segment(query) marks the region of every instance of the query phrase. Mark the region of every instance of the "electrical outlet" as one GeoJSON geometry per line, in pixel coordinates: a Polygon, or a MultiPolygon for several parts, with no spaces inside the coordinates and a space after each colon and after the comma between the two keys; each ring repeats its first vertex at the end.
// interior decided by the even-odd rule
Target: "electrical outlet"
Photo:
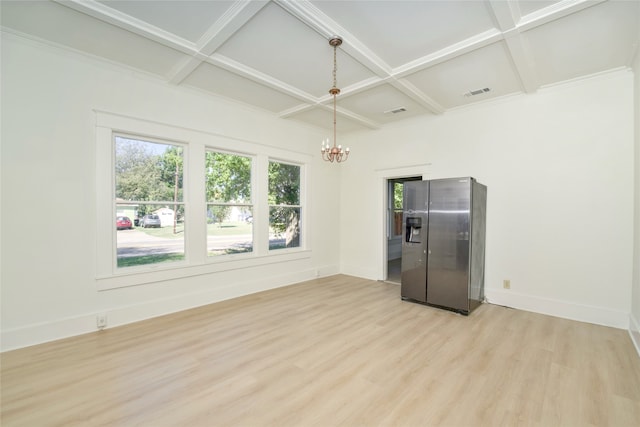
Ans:
{"type": "Polygon", "coordinates": [[[107,315],[103,313],[102,314],[98,314],[96,317],[96,320],[97,328],[101,330],[106,328],[107,326],[107,315]]]}
{"type": "Polygon", "coordinates": [[[509,289],[511,288],[510,284],[510,280],[506,279],[504,280],[503,281],[503,288],[505,289],[509,289]]]}

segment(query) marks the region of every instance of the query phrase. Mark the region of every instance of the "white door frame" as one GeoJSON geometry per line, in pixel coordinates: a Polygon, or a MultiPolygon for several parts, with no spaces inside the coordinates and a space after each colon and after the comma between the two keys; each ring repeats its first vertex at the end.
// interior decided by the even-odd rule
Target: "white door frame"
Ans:
{"type": "Polygon", "coordinates": [[[375,170],[378,181],[378,188],[380,192],[378,199],[380,201],[379,212],[383,212],[380,230],[380,237],[378,247],[379,259],[377,276],[377,280],[386,280],[388,271],[388,254],[387,241],[388,213],[388,185],[387,183],[389,179],[393,179],[417,176],[422,176],[422,180],[429,179],[431,163],[425,163],[425,164],[395,168],[388,168],[375,170]]]}

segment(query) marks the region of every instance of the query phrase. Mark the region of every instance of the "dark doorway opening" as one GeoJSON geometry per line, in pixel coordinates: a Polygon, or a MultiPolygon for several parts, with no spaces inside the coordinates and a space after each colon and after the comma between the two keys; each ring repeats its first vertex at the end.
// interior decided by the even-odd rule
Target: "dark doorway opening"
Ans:
{"type": "Polygon", "coordinates": [[[413,177],[391,178],[387,180],[387,274],[386,281],[400,284],[401,275],[402,233],[402,209],[404,183],[410,181],[422,180],[422,176],[411,176],[413,177]]]}

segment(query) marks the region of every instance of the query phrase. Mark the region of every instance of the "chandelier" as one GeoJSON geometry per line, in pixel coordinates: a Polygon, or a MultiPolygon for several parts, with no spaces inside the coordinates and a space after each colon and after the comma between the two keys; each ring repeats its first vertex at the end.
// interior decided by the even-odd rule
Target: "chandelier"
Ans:
{"type": "Polygon", "coordinates": [[[342,44],[342,39],[338,36],[334,36],[329,40],[329,44],[334,48],[333,63],[334,63],[333,72],[333,87],[328,91],[333,97],[333,146],[330,146],[330,141],[327,139],[322,141],[321,151],[323,160],[331,162],[341,162],[347,160],[350,151],[348,147],[343,150],[341,145],[336,145],[336,96],[340,93],[340,89],[337,86],[336,80],[337,64],[336,57],[337,47],[342,44]]]}

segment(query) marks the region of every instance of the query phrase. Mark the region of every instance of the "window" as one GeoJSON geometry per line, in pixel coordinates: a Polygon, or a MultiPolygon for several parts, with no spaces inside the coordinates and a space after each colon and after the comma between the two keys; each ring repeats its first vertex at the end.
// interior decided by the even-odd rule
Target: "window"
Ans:
{"type": "Polygon", "coordinates": [[[300,193],[301,173],[301,166],[279,162],[269,161],[268,189],[269,217],[269,250],[300,247],[301,231],[301,197],[300,193]]]}
{"type": "Polygon", "coordinates": [[[391,238],[402,236],[403,199],[404,183],[410,181],[421,180],[421,177],[411,177],[407,178],[387,179],[388,191],[388,237],[391,238]]]}
{"type": "Polygon", "coordinates": [[[304,247],[309,241],[303,225],[305,217],[305,171],[313,156],[241,139],[96,110],[96,277],[99,290],[154,283],[218,272],[251,268],[278,262],[310,258],[310,251],[304,247]]]}
{"type": "Polygon", "coordinates": [[[207,204],[206,216],[207,220],[207,250],[208,256],[216,256],[249,252],[253,252],[253,212],[251,184],[252,159],[249,157],[212,151],[207,151],[205,157],[206,200],[207,204]]]}
{"type": "Polygon", "coordinates": [[[392,181],[392,188],[390,188],[392,200],[391,199],[392,211],[390,233],[391,236],[398,236],[402,235],[402,226],[403,204],[403,182],[392,181]]]}
{"type": "Polygon", "coordinates": [[[116,237],[117,267],[120,268],[182,260],[185,256],[184,233],[183,172],[183,149],[180,145],[115,135],[115,185],[116,237]],[[127,217],[129,223],[119,217],[127,217]]]}

